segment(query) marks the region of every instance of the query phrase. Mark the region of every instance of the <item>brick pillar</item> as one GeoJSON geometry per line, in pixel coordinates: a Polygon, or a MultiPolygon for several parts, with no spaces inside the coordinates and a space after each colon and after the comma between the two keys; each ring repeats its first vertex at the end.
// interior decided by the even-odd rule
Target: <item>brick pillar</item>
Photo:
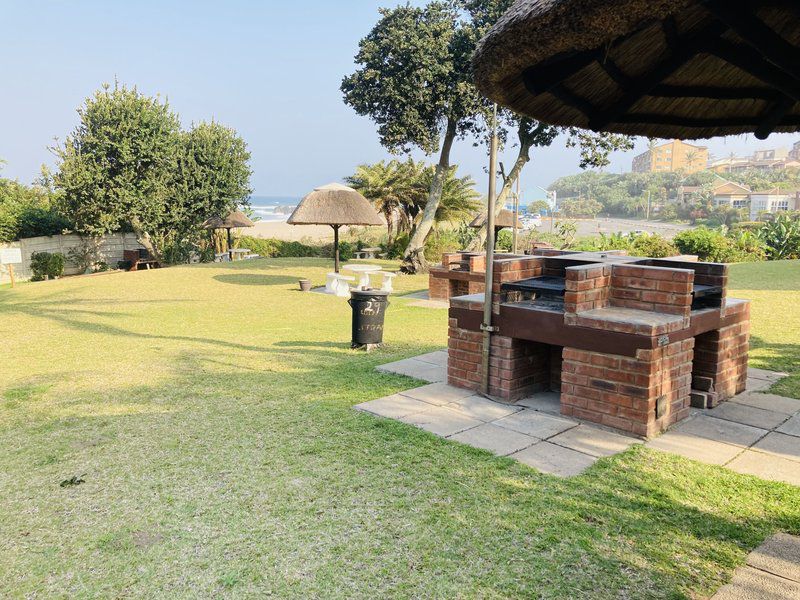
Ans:
{"type": "Polygon", "coordinates": [[[465,389],[479,390],[481,381],[482,361],[481,357],[482,341],[482,332],[458,328],[458,320],[450,317],[448,333],[448,384],[465,389]]]}
{"type": "Polygon", "coordinates": [[[639,350],[635,358],[567,348],[563,352],[561,399],[561,414],[599,423],[649,438],[689,415],[694,338],[650,350],[639,350]]]}
{"type": "Polygon", "coordinates": [[[693,375],[701,377],[710,377],[713,381],[713,391],[717,393],[719,401],[725,400],[745,391],[747,378],[749,343],[749,303],[742,303],[736,313],[739,320],[719,330],[711,331],[697,336],[694,357],[693,375]]]}
{"type": "MultiPolygon", "coordinates": [[[[490,354],[490,394],[507,401],[512,401],[549,388],[551,375],[550,346],[544,344],[515,339],[503,336],[495,335],[492,339],[490,354]]],[[[454,386],[479,391],[482,379],[482,350],[483,338],[482,333],[458,328],[457,319],[450,318],[448,349],[448,383],[454,386]]]]}

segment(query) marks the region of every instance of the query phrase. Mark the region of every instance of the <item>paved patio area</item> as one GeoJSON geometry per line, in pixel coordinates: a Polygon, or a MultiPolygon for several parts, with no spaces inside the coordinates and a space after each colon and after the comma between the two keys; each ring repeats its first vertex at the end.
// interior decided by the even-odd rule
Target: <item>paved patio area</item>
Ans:
{"type": "MultiPolygon", "coordinates": [[[[547,473],[563,476],[577,475],[601,457],[619,453],[640,440],[563,417],[559,413],[559,394],[550,392],[538,394],[512,405],[491,401],[470,391],[446,385],[447,352],[442,350],[377,367],[379,371],[401,374],[427,381],[431,384],[360,404],[356,408],[379,416],[396,419],[427,430],[440,436],[516,459],[547,473]]],[[[750,368],[747,392],[711,410],[693,410],[691,417],[663,435],[646,443],[652,448],[764,478],[800,485],[800,401],[763,392],[785,374],[750,368]]]]}
{"type": "Polygon", "coordinates": [[[711,600],[759,600],[800,598],[800,537],[783,534],[776,534],[747,556],[746,566],[737,569],[731,582],[718,590],[711,600]]]}
{"type": "Polygon", "coordinates": [[[449,301],[433,300],[430,299],[428,290],[406,294],[400,297],[404,299],[412,300],[409,304],[409,306],[421,307],[428,308],[449,309],[449,301]]]}

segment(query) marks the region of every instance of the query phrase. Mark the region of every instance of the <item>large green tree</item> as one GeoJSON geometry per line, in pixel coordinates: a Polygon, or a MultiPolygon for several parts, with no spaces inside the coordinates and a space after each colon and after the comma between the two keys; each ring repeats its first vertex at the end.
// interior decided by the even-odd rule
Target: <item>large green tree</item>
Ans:
{"type": "Polygon", "coordinates": [[[116,84],[103,86],[78,111],[80,123],[61,145],[54,148],[58,161],[58,168],[53,178],[54,185],[61,193],[62,210],[79,234],[94,237],[128,228],[135,232],[140,242],[155,256],[161,256],[166,245],[180,243],[208,217],[224,215],[237,204],[245,203],[249,192],[249,156],[243,141],[231,130],[215,123],[202,123],[187,132],[182,131],[178,117],[161,98],[144,96],[137,89],[116,84]]]}
{"type": "Polygon", "coordinates": [[[243,139],[233,129],[213,121],[199,123],[181,135],[174,183],[175,191],[168,213],[173,229],[188,234],[200,223],[210,216],[223,216],[240,206],[247,206],[251,192],[250,181],[252,173],[249,163],[251,156],[243,139]]]}
{"type": "Polygon", "coordinates": [[[428,154],[438,151],[439,156],[428,192],[424,210],[414,228],[404,256],[404,271],[423,272],[428,268],[424,255],[424,244],[434,224],[450,162],[451,149],[455,140],[480,131],[487,106],[472,84],[470,61],[476,37],[471,24],[463,20],[460,8],[455,2],[434,1],[423,7],[404,6],[380,10],[381,18],[368,35],[360,41],[356,62],[359,66],[354,73],[344,78],[341,87],[345,102],[359,114],[371,118],[377,125],[382,144],[392,152],[404,152],[415,146],[428,154]]]}

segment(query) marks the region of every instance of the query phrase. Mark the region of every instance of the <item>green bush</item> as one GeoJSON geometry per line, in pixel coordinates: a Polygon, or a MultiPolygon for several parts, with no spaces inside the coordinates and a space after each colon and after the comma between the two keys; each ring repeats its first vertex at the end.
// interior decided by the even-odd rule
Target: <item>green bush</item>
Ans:
{"type": "Polygon", "coordinates": [[[498,251],[511,252],[513,248],[513,232],[504,228],[503,230],[499,231],[497,237],[495,247],[498,251]]]}
{"type": "Polygon", "coordinates": [[[453,230],[439,230],[431,233],[426,241],[425,245],[424,254],[427,261],[438,263],[441,259],[443,253],[450,252],[454,252],[462,249],[460,246],[460,240],[457,232],[453,230]]]}
{"type": "Polygon", "coordinates": [[[764,243],[767,254],[771,260],[795,259],[800,258],[800,220],[793,219],[786,215],[779,215],[771,222],[765,223],[758,236],[764,243]]]}
{"type": "Polygon", "coordinates": [[[652,235],[643,235],[635,236],[631,245],[631,253],[634,255],[655,258],[661,258],[679,255],[680,253],[679,249],[670,241],[657,234],[652,235]]]}
{"type": "Polygon", "coordinates": [[[380,244],[381,249],[388,259],[401,259],[410,240],[408,233],[403,233],[398,235],[393,239],[390,245],[387,240],[380,244]]]}
{"type": "Polygon", "coordinates": [[[699,227],[683,231],[674,238],[674,243],[681,253],[697,255],[701,261],[706,261],[723,263],[734,262],[743,262],[752,260],[746,253],[740,249],[732,239],[719,230],[713,230],[706,227],[699,227]]]}
{"type": "Polygon", "coordinates": [[[37,252],[32,254],[30,263],[32,274],[31,281],[42,281],[46,279],[59,277],[63,275],[65,264],[65,256],[60,253],[37,252]]]}

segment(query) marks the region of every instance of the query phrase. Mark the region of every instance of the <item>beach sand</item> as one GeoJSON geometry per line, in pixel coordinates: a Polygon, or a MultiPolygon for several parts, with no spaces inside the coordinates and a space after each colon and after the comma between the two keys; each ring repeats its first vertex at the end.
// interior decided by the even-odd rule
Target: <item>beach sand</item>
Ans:
{"type": "MultiPolygon", "coordinates": [[[[299,241],[304,238],[316,241],[333,241],[333,230],[330,226],[322,225],[291,225],[283,221],[256,222],[255,227],[240,230],[242,235],[246,235],[258,238],[271,238],[289,241],[299,241]]],[[[348,228],[343,226],[340,230],[340,239],[344,240],[348,228]]],[[[374,229],[380,233],[384,232],[384,228],[380,227],[374,229]]]]}

